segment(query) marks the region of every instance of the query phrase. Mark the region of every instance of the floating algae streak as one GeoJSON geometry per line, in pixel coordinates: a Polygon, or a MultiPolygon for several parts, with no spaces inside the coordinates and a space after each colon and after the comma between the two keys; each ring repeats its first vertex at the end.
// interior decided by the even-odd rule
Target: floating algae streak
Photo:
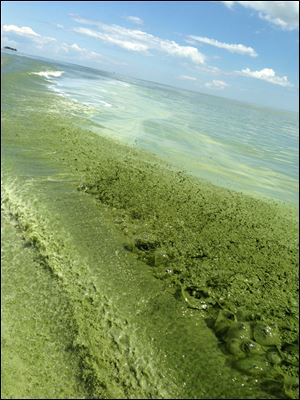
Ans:
{"type": "MultiPolygon", "coordinates": [[[[297,398],[298,333],[297,272],[297,224],[295,210],[273,202],[267,202],[211,185],[179,171],[154,156],[96,134],[90,130],[91,107],[48,88],[74,69],[24,57],[4,55],[2,83],[2,299],[3,303],[2,358],[2,398],[297,398]]],[[[90,69],[79,68],[91,80],[90,69]]],[[[101,103],[104,110],[114,109],[101,103]]],[[[114,88],[121,83],[109,83],[114,88]]],[[[106,97],[103,102],[113,104],[106,97]]],[[[103,126],[103,135],[109,130],[103,126]]]]}

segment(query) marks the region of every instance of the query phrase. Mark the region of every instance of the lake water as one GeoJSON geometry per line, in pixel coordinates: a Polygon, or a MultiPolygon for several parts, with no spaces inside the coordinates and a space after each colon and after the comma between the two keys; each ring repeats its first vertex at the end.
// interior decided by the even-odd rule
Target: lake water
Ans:
{"type": "Polygon", "coordinates": [[[40,71],[48,86],[58,94],[85,105],[89,111],[84,123],[91,122],[93,130],[155,153],[161,157],[192,174],[210,181],[215,184],[257,196],[261,196],[290,203],[296,203],[298,198],[298,136],[299,122],[297,113],[269,109],[242,103],[227,99],[178,89],[160,84],[128,78],[88,68],[67,64],[53,65],[53,73],[47,76],[47,71],[40,71]]]}

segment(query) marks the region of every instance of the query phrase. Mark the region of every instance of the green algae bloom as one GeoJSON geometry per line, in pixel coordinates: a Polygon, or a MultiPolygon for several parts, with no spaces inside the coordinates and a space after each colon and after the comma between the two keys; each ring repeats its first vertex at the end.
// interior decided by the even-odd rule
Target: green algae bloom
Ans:
{"type": "Polygon", "coordinates": [[[21,62],[7,56],[4,84],[4,105],[2,115],[2,208],[5,214],[4,229],[8,232],[4,239],[4,321],[7,327],[3,343],[3,398],[41,396],[45,398],[153,398],[297,398],[298,356],[298,241],[295,211],[275,202],[268,202],[211,185],[174,168],[152,155],[98,135],[82,127],[79,116],[70,116],[69,100],[57,98],[28,73],[41,67],[39,62],[24,58],[21,62]],[[16,387],[13,382],[16,376],[20,378],[16,387]]]}

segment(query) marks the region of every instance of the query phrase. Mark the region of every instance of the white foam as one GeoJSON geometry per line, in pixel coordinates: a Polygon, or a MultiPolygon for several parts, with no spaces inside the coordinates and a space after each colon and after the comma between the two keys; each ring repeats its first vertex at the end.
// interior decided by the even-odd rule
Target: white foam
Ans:
{"type": "Polygon", "coordinates": [[[104,101],[100,100],[99,103],[100,103],[105,107],[112,107],[112,104],[108,103],[104,101]]]}
{"type": "Polygon", "coordinates": [[[126,87],[130,87],[131,85],[130,84],[125,82],[119,81],[119,85],[126,87]]]}
{"type": "Polygon", "coordinates": [[[130,84],[122,81],[112,80],[114,81],[110,80],[112,81],[107,81],[107,83],[118,86],[128,87],[132,86],[130,84]]]}
{"type": "Polygon", "coordinates": [[[47,79],[56,78],[61,76],[64,72],[65,71],[53,71],[47,70],[49,71],[33,72],[30,74],[35,75],[36,75],[44,77],[47,79]]]}
{"type": "Polygon", "coordinates": [[[56,94],[63,97],[68,96],[70,95],[64,93],[64,92],[53,85],[48,85],[47,87],[51,90],[55,92],[56,92],[56,94]]]}

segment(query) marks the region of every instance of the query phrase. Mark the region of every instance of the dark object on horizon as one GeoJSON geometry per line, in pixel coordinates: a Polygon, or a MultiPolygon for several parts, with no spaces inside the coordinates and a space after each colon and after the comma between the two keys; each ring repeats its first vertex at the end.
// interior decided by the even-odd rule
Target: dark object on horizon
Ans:
{"type": "Polygon", "coordinates": [[[17,49],[7,46],[4,46],[4,49],[8,49],[13,51],[17,51],[17,49]]]}

